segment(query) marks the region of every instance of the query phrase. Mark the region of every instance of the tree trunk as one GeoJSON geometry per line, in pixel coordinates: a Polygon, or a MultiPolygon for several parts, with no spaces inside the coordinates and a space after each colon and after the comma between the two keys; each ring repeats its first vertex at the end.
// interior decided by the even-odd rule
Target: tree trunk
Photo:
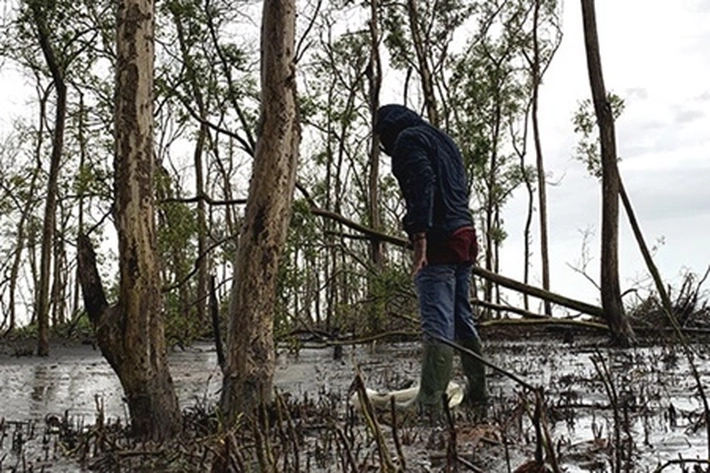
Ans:
{"type": "MultiPolygon", "coordinates": [[[[7,333],[12,332],[15,328],[17,321],[16,298],[18,282],[24,249],[28,249],[28,253],[31,253],[27,242],[30,237],[28,236],[28,219],[33,215],[34,205],[29,202],[25,203],[13,196],[18,209],[23,208],[25,211],[21,213],[20,219],[17,226],[17,243],[16,248],[12,256],[13,260],[10,271],[9,286],[9,317],[7,333]]],[[[32,172],[29,188],[32,192],[36,191],[35,186],[39,175],[41,171],[41,165],[38,161],[37,166],[32,172]]],[[[33,232],[29,229],[29,235],[33,232]]]]}
{"type": "Polygon", "coordinates": [[[572,299],[532,286],[522,283],[493,272],[484,269],[474,265],[473,271],[473,275],[494,282],[498,285],[547,301],[593,316],[602,318],[604,315],[603,310],[596,306],[572,299]]]}
{"type": "Polygon", "coordinates": [[[439,118],[434,91],[434,85],[431,70],[427,62],[427,57],[426,50],[419,26],[419,17],[416,0],[408,0],[407,7],[413,44],[416,53],[423,94],[424,103],[429,121],[433,126],[439,126],[439,118]]]}
{"type": "MultiPolygon", "coordinates": [[[[528,284],[530,279],[531,237],[531,231],[534,209],[534,191],[531,180],[531,179],[526,172],[524,181],[527,197],[526,216],[523,234],[524,238],[523,273],[523,283],[528,284]]],[[[529,311],[529,298],[527,294],[523,294],[523,300],[524,308],[529,311]]],[[[525,174],[525,168],[524,155],[521,155],[521,169],[525,174]]]]}
{"type": "MultiPolygon", "coordinates": [[[[83,94],[80,94],[79,103],[78,122],[78,132],[77,136],[79,148],[79,169],[83,169],[86,163],[87,153],[87,140],[85,134],[86,107],[85,107],[83,94]]],[[[77,213],[77,228],[78,234],[84,234],[84,220],[85,192],[82,190],[79,194],[79,199],[76,211],[77,213]]],[[[74,283],[71,316],[74,317],[79,314],[80,282],[80,275],[77,268],[74,283]]]]}
{"type": "MultiPolygon", "coordinates": [[[[54,239],[54,251],[53,260],[54,262],[51,295],[53,302],[51,310],[51,322],[52,326],[57,326],[65,323],[66,319],[67,295],[67,276],[65,267],[66,265],[66,255],[64,238],[61,236],[68,233],[66,226],[66,219],[60,218],[61,225],[58,229],[58,237],[54,239]]],[[[60,211],[60,217],[64,214],[60,211]]]]}
{"type": "Polygon", "coordinates": [[[615,342],[622,345],[630,345],[634,340],[634,332],[625,314],[621,298],[618,269],[618,229],[619,207],[619,177],[617,163],[614,120],[611,107],[607,97],[603,78],[595,17],[594,0],[582,0],[582,8],[587,62],[595,112],[599,128],[602,170],[602,211],[601,286],[602,306],[615,342]]]}
{"type": "Polygon", "coordinates": [[[20,267],[22,260],[22,255],[25,244],[26,237],[25,236],[26,218],[29,214],[29,211],[21,214],[17,229],[17,244],[13,257],[13,262],[11,268],[9,283],[9,318],[7,326],[7,334],[11,333],[15,328],[16,324],[16,299],[17,285],[20,267]]]}
{"type": "Polygon", "coordinates": [[[79,266],[86,310],[95,328],[99,347],[121,381],[127,402],[134,434],[143,439],[168,440],[180,430],[180,412],[172,380],[167,366],[160,276],[154,219],[154,193],[153,117],[154,5],[152,0],[122,0],[118,6],[117,37],[115,136],[115,213],[118,237],[120,282],[118,303],[111,307],[107,305],[96,266],[95,256],[87,237],[79,237],[79,266]]]}
{"type": "MultiPolygon", "coordinates": [[[[374,130],[377,111],[379,107],[379,100],[382,71],[379,50],[380,37],[379,26],[378,0],[372,0],[370,8],[371,12],[370,23],[371,46],[369,67],[370,95],[370,108],[372,126],[374,130]]],[[[381,228],[380,201],[379,193],[380,185],[380,169],[379,162],[380,156],[378,142],[373,135],[370,150],[370,169],[368,186],[369,194],[369,212],[371,228],[377,231],[381,228]]],[[[383,244],[378,240],[371,240],[371,260],[377,270],[383,266],[383,244]]]]}
{"type": "MultiPolygon", "coordinates": [[[[540,51],[538,39],[538,32],[540,0],[535,0],[534,13],[533,38],[533,83],[532,114],[533,136],[535,146],[538,183],[540,239],[542,279],[542,288],[549,291],[550,285],[548,243],[547,212],[546,183],[546,178],[541,144],[538,115],[539,103],[539,87],[541,78],[540,63],[540,51]]],[[[546,315],[551,316],[551,303],[544,301],[544,311],[546,315]]]]}
{"type": "MultiPolygon", "coordinates": [[[[180,15],[174,11],[173,15],[178,39],[188,82],[197,107],[201,123],[198,133],[193,156],[195,171],[195,190],[198,197],[203,197],[205,193],[205,182],[203,160],[205,144],[209,137],[209,129],[207,123],[207,106],[198,80],[199,72],[195,70],[194,61],[190,54],[189,45],[185,38],[183,21],[180,15]]],[[[209,257],[207,253],[207,236],[206,201],[201,198],[197,202],[197,208],[198,274],[196,292],[197,316],[202,329],[206,321],[208,298],[208,285],[209,257]]]]}
{"type": "MultiPolygon", "coordinates": [[[[370,61],[368,67],[369,91],[369,103],[372,129],[375,130],[381,83],[382,71],[379,50],[380,39],[379,22],[379,5],[377,0],[372,0],[370,4],[370,61]]],[[[378,282],[384,263],[384,247],[382,242],[373,238],[370,242],[370,260],[374,271],[368,273],[368,300],[373,301],[367,306],[369,323],[368,328],[380,331],[382,322],[385,318],[384,307],[380,302],[376,293],[378,282]]],[[[377,231],[381,228],[380,187],[380,152],[377,138],[373,135],[370,141],[368,186],[368,213],[370,220],[370,227],[377,231]]]]}
{"type": "MultiPolygon", "coordinates": [[[[602,309],[596,306],[572,299],[535,287],[519,282],[475,265],[472,274],[498,285],[559,305],[563,306],[600,318],[604,317],[602,309]]],[[[409,240],[372,230],[346,218],[338,214],[312,206],[309,210],[315,215],[339,222],[344,226],[363,234],[372,239],[379,239],[384,242],[403,248],[409,245],[409,240]]]]}
{"type": "Polygon", "coordinates": [[[634,212],[632,204],[623,184],[622,178],[619,178],[619,188],[620,194],[629,222],[645,263],[653,280],[664,308],[670,316],[674,315],[671,301],[663,283],[660,273],[653,259],[646,243],[639,223],[634,212]]]}
{"type": "Polygon", "coordinates": [[[221,406],[230,425],[239,413],[253,413],[258,406],[271,399],[275,360],[273,333],[273,321],[279,264],[290,220],[300,136],[297,106],[294,54],[296,9],[295,0],[264,1],[261,40],[261,117],[244,224],[239,240],[230,308],[230,321],[221,406]]]}
{"type": "MultiPolygon", "coordinates": [[[[497,183],[498,163],[498,144],[500,139],[502,115],[500,101],[500,97],[496,97],[495,102],[494,123],[491,124],[492,128],[491,135],[491,152],[489,169],[487,171],[486,182],[487,190],[485,206],[485,224],[484,228],[485,236],[485,248],[484,263],[486,269],[493,272],[497,272],[496,251],[496,246],[500,244],[499,238],[497,237],[498,231],[496,213],[499,206],[498,199],[499,192],[497,183]]],[[[495,285],[491,280],[484,281],[484,300],[488,302],[494,302],[495,285]]],[[[482,315],[484,320],[490,317],[490,311],[484,311],[482,315]]]]}
{"type": "MultiPolygon", "coordinates": [[[[198,242],[198,276],[196,296],[197,309],[198,320],[202,329],[206,321],[208,294],[208,276],[210,259],[207,249],[207,211],[204,199],[200,199],[197,206],[198,242]]],[[[202,159],[203,161],[205,142],[208,137],[209,132],[206,125],[201,125],[194,153],[196,192],[200,195],[205,195],[205,180],[202,159]]]]}
{"type": "Polygon", "coordinates": [[[37,354],[46,357],[49,353],[50,286],[52,252],[55,235],[58,179],[63,149],[66,112],[67,89],[64,80],[64,71],[60,65],[50,41],[50,35],[42,5],[36,2],[30,2],[38,39],[44,57],[51,74],[56,93],[55,118],[47,188],[47,194],[44,213],[42,234],[39,286],[38,291],[36,314],[38,326],[38,341],[37,354]]]}

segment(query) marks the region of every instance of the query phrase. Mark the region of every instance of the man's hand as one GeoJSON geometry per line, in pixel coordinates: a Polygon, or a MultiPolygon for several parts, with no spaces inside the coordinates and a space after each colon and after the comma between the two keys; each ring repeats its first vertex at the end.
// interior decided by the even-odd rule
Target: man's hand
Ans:
{"type": "Polygon", "coordinates": [[[411,275],[414,277],[418,274],[419,271],[427,265],[426,248],[426,233],[418,233],[413,236],[414,261],[411,275]]]}

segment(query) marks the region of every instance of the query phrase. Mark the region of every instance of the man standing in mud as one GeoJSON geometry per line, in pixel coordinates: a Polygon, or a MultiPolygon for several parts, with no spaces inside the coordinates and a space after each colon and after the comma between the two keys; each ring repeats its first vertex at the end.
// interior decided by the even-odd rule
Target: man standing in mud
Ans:
{"type": "MultiPolygon", "coordinates": [[[[437,413],[442,407],[442,397],[452,376],[453,348],[437,339],[453,341],[479,354],[482,352],[480,339],[474,324],[472,307],[469,299],[472,268],[477,254],[477,243],[470,210],[467,178],[459,149],[448,135],[426,122],[415,112],[403,106],[392,104],[383,106],[378,110],[375,132],[385,153],[392,157],[392,171],[398,182],[406,207],[403,225],[413,246],[414,258],[412,273],[415,280],[420,310],[420,321],[424,337],[424,350],[419,391],[413,402],[421,412],[437,413]]],[[[468,381],[465,402],[472,405],[485,403],[485,366],[474,357],[463,355],[462,367],[468,381]]]]}

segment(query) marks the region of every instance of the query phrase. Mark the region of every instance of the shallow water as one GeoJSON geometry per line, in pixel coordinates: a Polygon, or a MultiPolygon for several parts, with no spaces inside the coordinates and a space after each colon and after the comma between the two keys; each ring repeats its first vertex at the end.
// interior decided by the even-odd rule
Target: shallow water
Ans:
{"type": "MultiPolygon", "coordinates": [[[[105,415],[109,417],[125,417],[125,413],[120,383],[116,375],[98,351],[88,346],[79,345],[68,347],[54,347],[49,358],[0,356],[0,399],[4,400],[0,408],[0,417],[15,420],[44,419],[47,414],[62,416],[66,410],[70,416],[81,416],[92,423],[97,410],[97,400],[103,403],[105,415]]],[[[216,366],[216,357],[207,345],[199,345],[186,351],[177,351],[170,354],[170,366],[180,400],[189,403],[196,398],[213,395],[220,381],[219,370],[216,366]]]]}
{"type": "MultiPolygon", "coordinates": [[[[553,424],[553,436],[560,446],[560,457],[568,472],[611,472],[608,455],[596,447],[600,444],[613,441],[614,423],[609,395],[615,395],[622,426],[621,437],[632,442],[633,458],[630,471],[654,471],[669,460],[688,459],[708,459],[708,441],[702,419],[703,407],[688,360],[681,351],[669,346],[658,346],[621,350],[596,347],[590,343],[563,343],[553,340],[549,342],[542,341],[494,344],[489,347],[489,356],[500,365],[525,377],[531,384],[544,386],[550,416],[563,418],[553,424]],[[600,371],[608,373],[610,392],[601,381],[600,371]]],[[[694,362],[704,390],[710,386],[710,368],[707,345],[699,344],[693,347],[695,352],[694,362]]],[[[664,467],[663,472],[696,471],[689,464],[685,471],[681,466],[664,467]]],[[[513,389],[510,381],[501,379],[497,385],[504,390],[513,389]]]]}
{"type": "MultiPolygon", "coordinates": [[[[627,419],[622,436],[629,435],[633,446],[635,471],[651,471],[670,459],[707,458],[707,441],[702,423],[702,406],[686,357],[671,348],[659,346],[626,350],[595,349],[590,339],[568,343],[552,338],[550,340],[490,342],[486,345],[487,357],[495,364],[537,386],[544,386],[552,435],[557,445],[561,461],[568,472],[610,472],[607,452],[598,446],[613,441],[613,412],[609,407],[609,394],[600,380],[599,369],[607,368],[617,396],[621,419],[627,419]],[[594,365],[591,358],[599,355],[605,364],[594,365]]],[[[0,355],[0,418],[6,421],[36,421],[39,427],[49,415],[79,417],[85,425],[92,424],[100,404],[106,417],[126,419],[126,412],[118,379],[98,351],[88,345],[55,346],[50,358],[17,357],[7,353],[0,355]]],[[[345,347],[342,359],[334,360],[332,349],[302,348],[297,355],[281,352],[277,360],[275,386],[282,392],[287,392],[298,399],[326,391],[342,401],[343,411],[347,409],[348,390],[358,366],[370,388],[390,390],[400,388],[418,377],[419,344],[415,344],[345,347]]],[[[169,354],[170,367],[182,408],[199,402],[211,404],[217,401],[221,377],[212,345],[200,343],[186,350],[176,350],[169,354]]],[[[520,388],[501,373],[489,372],[489,389],[493,401],[491,409],[498,418],[505,418],[518,403],[520,388]]],[[[710,366],[705,345],[698,345],[695,363],[706,389],[710,381],[710,366]]],[[[12,455],[10,441],[0,443],[3,472],[18,464],[19,458],[12,455]]],[[[45,471],[81,471],[70,462],[61,459],[44,463],[45,471]]],[[[520,461],[531,457],[531,450],[521,445],[514,457],[520,461]]],[[[664,472],[683,471],[676,466],[665,468],[664,472]]]]}

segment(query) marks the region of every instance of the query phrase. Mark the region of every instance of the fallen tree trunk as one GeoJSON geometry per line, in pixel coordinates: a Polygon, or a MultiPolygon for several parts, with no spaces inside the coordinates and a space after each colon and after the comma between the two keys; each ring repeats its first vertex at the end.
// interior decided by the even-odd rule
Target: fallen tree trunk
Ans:
{"type": "Polygon", "coordinates": [[[501,275],[491,272],[479,267],[474,266],[473,271],[474,275],[481,277],[505,287],[569,308],[593,316],[603,318],[603,312],[601,308],[596,306],[579,301],[519,282],[501,275]]]}
{"type": "Polygon", "coordinates": [[[493,327],[516,326],[560,326],[591,329],[608,332],[609,328],[605,322],[598,322],[582,320],[576,320],[565,318],[545,317],[547,318],[523,319],[503,319],[489,320],[481,323],[480,326],[488,328],[493,327]]]}
{"type": "Polygon", "coordinates": [[[520,315],[527,319],[548,319],[551,317],[549,316],[535,313],[528,310],[523,309],[516,307],[497,304],[489,302],[480,299],[476,299],[471,301],[474,305],[488,309],[498,312],[508,312],[520,315]]]}
{"type": "MultiPolygon", "coordinates": [[[[569,298],[558,294],[525,284],[475,266],[472,273],[480,277],[508,288],[540,299],[547,302],[551,302],[595,317],[603,318],[603,310],[599,307],[569,298]]],[[[320,208],[313,200],[302,185],[297,184],[298,189],[310,204],[310,212],[314,214],[337,222],[371,239],[385,242],[400,247],[407,247],[411,245],[408,240],[372,229],[366,226],[351,220],[337,213],[320,208]]],[[[537,318],[542,318],[533,314],[519,314],[526,316],[531,315],[537,318]]],[[[518,309],[506,309],[518,313],[518,309]]]]}
{"type": "MultiPolygon", "coordinates": [[[[579,301],[548,291],[522,283],[506,277],[486,270],[474,265],[473,274],[510,289],[550,302],[596,317],[604,318],[603,310],[599,307],[579,301]]],[[[407,247],[411,244],[405,239],[374,230],[363,225],[352,221],[336,213],[322,209],[313,202],[303,188],[299,186],[299,190],[303,193],[310,204],[310,210],[313,214],[334,220],[373,239],[377,239],[401,247],[407,247]]]]}

